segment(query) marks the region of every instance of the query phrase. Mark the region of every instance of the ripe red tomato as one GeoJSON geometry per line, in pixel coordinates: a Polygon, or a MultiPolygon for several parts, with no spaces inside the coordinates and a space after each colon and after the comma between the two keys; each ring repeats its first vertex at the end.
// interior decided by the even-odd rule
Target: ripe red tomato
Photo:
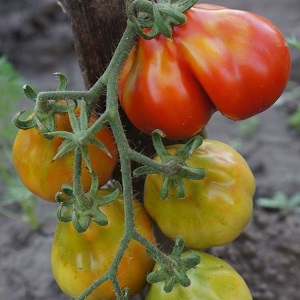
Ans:
{"type": "Polygon", "coordinates": [[[122,107],[133,124],[142,131],[150,135],[153,130],[158,129],[162,130],[168,138],[173,139],[189,137],[195,134],[206,125],[215,109],[205,92],[191,73],[181,55],[174,46],[174,42],[160,35],[156,38],[150,41],[139,39],[137,46],[132,50],[121,74],[119,88],[119,97],[122,107]]]}
{"type": "MultiPolygon", "coordinates": [[[[163,175],[159,174],[149,174],[146,178],[144,192],[144,204],[147,211],[164,234],[172,239],[178,236],[182,236],[187,246],[193,249],[205,249],[214,246],[220,246],[231,242],[240,234],[248,223],[252,215],[253,207],[253,203],[252,199],[255,191],[255,179],[247,163],[239,153],[229,146],[221,142],[214,140],[204,139],[203,144],[193,152],[191,156],[186,160],[186,164],[191,167],[202,168],[206,171],[206,177],[202,180],[183,179],[185,188],[185,197],[182,199],[177,198],[175,186],[171,187],[169,195],[166,200],[161,200],[159,195],[163,180],[163,175]]],[[[179,149],[180,145],[173,145],[166,148],[169,154],[174,154],[179,149]]],[[[153,159],[159,161],[158,156],[153,159]]]]}
{"type": "MultiPolygon", "coordinates": [[[[163,291],[164,282],[159,282],[151,285],[146,297],[146,300],[190,300],[194,299],[205,300],[253,300],[249,289],[243,278],[227,263],[223,260],[203,252],[193,251],[199,254],[201,258],[201,262],[195,268],[189,269],[186,273],[191,281],[191,285],[187,287],[177,284],[169,294],[163,291]]],[[[183,257],[191,253],[192,251],[186,251],[183,255],[183,257]]],[[[154,268],[158,268],[157,264],[154,268]]]]}
{"type": "Polygon", "coordinates": [[[216,109],[229,118],[236,120],[246,119],[267,109],[278,99],[285,87],[289,77],[291,64],[290,51],[284,38],[278,28],[268,20],[258,15],[248,12],[230,9],[219,6],[204,4],[200,4],[193,7],[186,12],[187,22],[180,26],[173,26],[173,37],[169,39],[161,35],[151,40],[145,40],[140,37],[137,44],[131,51],[121,74],[119,84],[119,97],[122,107],[133,124],[142,131],[149,134],[155,129],[161,129],[168,138],[176,139],[189,137],[200,131],[210,119],[211,115],[216,109]]]}
{"type": "MultiPolygon", "coordinates": [[[[35,194],[44,199],[50,201],[55,201],[55,196],[57,192],[61,190],[61,184],[73,184],[74,151],[68,153],[64,156],[52,162],[53,159],[63,141],[62,138],[55,137],[50,140],[46,139],[39,131],[37,127],[26,130],[20,129],[15,139],[12,152],[14,165],[24,185],[35,194]]],[[[111,177],[112,173],[117,162],[118,157],[116,145],[112,134],[109,128],[105,127],[100,132],[96,134],[95,138],[102,142],[106,146],[112,157],[110,157],[94,145],[88,145],[92,167],[97,174],[100,186],[104,185],[111,177]]],[[[70,121],[67,113],[57,113],[54,115],[56,131],[71,131],[70,121]]],[[[91,177],[83,162],[82,175],[82,186],[87,192],[91,184],[91,177]]],[[[80,113],[79,106],[76,110],[76,114],[80,113]]]]}
{"type": "MultiPolygon", "coordinates": [[[[71,222],[67,223],[59,222],[55,231],[51,255],[51,264],[54,277],[59,286],[65,294],[73,298],[77,297],[108,270],[113,260],[124,232],[125,221],[124,212],[124,199],[120,196],[119,198],[101,207],[101,211],[108,217],[108,225],[104,226],[100,226],[92,221],[85,232],[81,233],[76,232],[71,222]]],[[[138,293],[146,284],[146,276],[153,268],[154,262],[147,253],[144,247],[135,240],[131,240],[120,263],[117,274],[117,278],[122,289],[129,287],[132,295],[138,293]]],[[[154,244],[156,243],[153,231],[151,219],[149,217],[142,204],[134,199],[134,217],[137,230],[147,239],[154,244]]],[[[90,300],[104,300],[115,299],[115,294],[111,282],[106,281],[96,289],[85,299],[90,300]]],[[[98,195],[105,195],[112,191],[106,190],[100,190],[98,195]]]]}

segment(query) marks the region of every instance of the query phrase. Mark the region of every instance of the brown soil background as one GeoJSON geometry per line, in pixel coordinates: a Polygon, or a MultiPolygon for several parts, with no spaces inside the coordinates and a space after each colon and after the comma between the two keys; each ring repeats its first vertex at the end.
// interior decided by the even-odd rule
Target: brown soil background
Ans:
{"type": "MultiPolygon", "coordinates": [[[[83,85],[73,48],[72,33],[68,20],[54,0],[15,0],[5,1],[1,0],[0,5],[0,54],[8,57],[27,81],[38,90],[54,89],[56,82],[51,74],[58,71],[68,75],[71,89],[82,89],[83,85]]],[[[251,289],[254,300],[299,300],[300,264],[300,215],[294,212],[282,217],[275,211],[266,210],[256,206],[252,221],[241,236],[231,244],[223,247],[212,249],[213,253],[223,258],[233,265],[245,279],[251,289]]],[[[245,136],[238,129],[238,124],[228,120],[217,114],[213,117],[208,127],[209,138],[218,139],[227,143],[240,143],[239,152],[245,157],[254,173],[257,181],[257,189],[255,197],[271,197],[280,190],[290,196],[300,191],[300,143],[299,136],[287,126],[287,116],[280,110],[274,107],[259,116],[259,124],[256,134],[245,136]]],[[[68,298],[60,292],[52,277],[49,261],[52,238],[55,222],[54,217],[46,222],[38,232],[33,231],[21,222],[0,216],[0,300],[62,300],[68,298]]],[[[225,0],[215,0],[215,4],[252,11],[267,17],[277,25],[286,36],[295,36],[300,40],[300,0],[249,1],[225,0]]],[[[293,63],[292,80],[300,83],[300,55],[292,49],[293,63]]],[[[55,209],[55,204],[40,202],[39,213],[55,209]]],[[[31,103],[24,101],[24,105],[28,107],[31,103]]]]}

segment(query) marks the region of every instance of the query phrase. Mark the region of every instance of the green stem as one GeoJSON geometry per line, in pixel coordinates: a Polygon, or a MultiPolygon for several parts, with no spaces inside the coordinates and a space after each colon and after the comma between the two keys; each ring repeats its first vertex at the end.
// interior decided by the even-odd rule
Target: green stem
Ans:
{"type": "Polygon", "coordinates": [[[78,100],[79,99],[83,99],[87,101],[88,102],[91,98],[90,92],[88,91],[49,91],[45,92],[39,92],[37,96],[39,102],[40,101],[58,100],[63,99],[67,100],[70,99],[74,99],[78,100]]]}
{"type": "Polygon", "coordinates": [[[165,163],[158,163],[156,162],[152,159],[132,149],[130,149],[129,153],[131,160],[135,161],[143,165],[148,166],[156,170],[157,170],[158,173],[166,173],[166,170],[169,169],[169,168],[171,164],[165,163]]]}
{"type": "MultiPolygon", "coordinates": [[[[107,84],[107,105],[106,109],[109,113],[109,120],[111,128],[115,138],[118,149],[121,167],[121,171],[123,184],[124,210],[125,218],[125,227],[123,236],[113,261],[107,274],[107,279],[111,280],[115,288],[118,299],[123,299],[122,293],[116,278],[117,271],[122,258],[125,252],[132,235],[132,228],[134,228],[134,215],[133,196],[130,159],[128,153],[130,148],[125,134],[123,128],[118,110],[118,82],[121,71],[128,54],[133,46],[136,35],[133,26],[128,25],[118,46],[109,66],[103,75],[101,81],[107,84]]],[[[101,284],[103,283],[103,278],[101,277],[90,286],[77,300],[82,300],[101,284]]]]}
{"type": "Polygon", "coordinates": [[[157,263],[161,266],[173,266],[177,265],[177,262],[171,257],[162,251],[160,250],[153,244],[146,239],[139,233],[135,230],[134,230],[132,234],[132,238],[134,239],[144,246],[150,254],[151,258],[157,263]]]}
{"type": "Polygon", "coordinates": [[[80,150],[80,148],[76,147],[75,152],[74,172],[73,179],[73,191],[76,198],[82,194],[83,193],[81,181],[82,162],[82,154],[80,150]]]}
{"type": "Polygon", "coordinates": [[[129,53],[135,44],[137,40],[138,37],[136,33],[135,28],[131,23],[128,23],[128,24],[119,43],[117,47],[110,63],[108,67],[102,76],[102,79],[103,83],[107,85],[109,79],[112,75],[113,74],[115,75],[117,80],[118,80],[120,74],[123,66],[127,58],[129,53]]]}

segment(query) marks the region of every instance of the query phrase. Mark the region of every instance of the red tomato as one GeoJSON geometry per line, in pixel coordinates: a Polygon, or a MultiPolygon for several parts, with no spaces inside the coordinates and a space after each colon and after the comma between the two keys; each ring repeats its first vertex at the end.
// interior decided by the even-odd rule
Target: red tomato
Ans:
{"type": "Polygon", "coordinates": [[[189,137],[195,134],[206,125],[215,109],[204,91],[187,67],[186,63],[181,57],[180,53],[175,49],[173,41],[165,38],[161,35],[150,41],[140,39],[137,45],[131,53],[126,63],[120,78],[119,94],[122,107],[133,124],[142,131],[150,135],[154,129],[161,129],[168,137],[173,139],[189,137]]]}
{"type": "Polygon", "coordinates": [[[155,129],[161,129],[168,138],[176,139],[189,137],[200,131],[210,119],[211,115],[216,109],[229,118],[236,120],[246,119],[265,110],[275,102],[283,91],[289,78],[291,63],[290,51],[282,34],[270,21],[258,15],[248,12],[229,9],[219,6],[203,4],[195,6],[186,12],[187,22],[180,26],[174,26],[171,40],[161,35],[151,40],[146,40],[139,38],[137,45],[133,48],[126,62],[121,75],[119,85],[119,96],[120,102],[127,115],[133,124],[142,131],[149,134],[155,129]]]}
{"type": "MultiPolygon", "coordinates": [[[[50,140],[46,139],[39,131],[37,127],[26,130],[19,130],[14,142],[13,149],[13,163],[24,185],[35,194],[46,200],[54,202],[56,193],[61,190],[61,184],[72,184],[73,179],[74,159],[74,151],[69,152],[64,156],[52,162],[53,159],[63,141],[62,138],[55,137],[50,140]]],[[[89,150],[92,168],[97,173],[100,187],[110,179],[118,158],[116,145],[112,134],[109,128],[105,127],[100,132],[96,134],[95,138],[102,142],[106,147],[113,157],[110,157],[97,147],[92,144],[88,146],[89,150]]],[[[67,113],[55,113],[54,118],[57,131],[71,131],[70,121],[67,113]]],[[[82,184],[85,191],[88,191],[91,184],[91,177],[89,172],[83,162],[82,175],[82,184]]],[[[78,115],[80,111],[79,107],[76,111],[78,115]]]]}

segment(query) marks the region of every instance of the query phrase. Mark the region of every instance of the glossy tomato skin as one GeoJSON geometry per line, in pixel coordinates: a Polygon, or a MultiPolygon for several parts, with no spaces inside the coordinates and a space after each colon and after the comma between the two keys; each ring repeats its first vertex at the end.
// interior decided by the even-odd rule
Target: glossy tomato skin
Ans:
{"type": "Polygon", "coordinates": [[[186,60],[188,67],[199,82],[213,103],[222,114],[234,120],[240,120],[248,118],[267,109],[279,98],[285,87],[289,77],[291,66],[291,59],[290,52],[284,37],[277,27],[267,19],[256,14],[244,11],[228,9],[220,6],[203,4],[195,6],[185,13],[188,19],[187,23],[181,26],[174,27],[173,38],[178,50],[186,60]]]}
{"type": "MultiPolygon", "coordinates": [[[[73,184],[74,151],[70,152],[64,156],[52,162],[52,161],[64,139],[55,137],[49,141],[42,135],[36,127],[35,127],[27,130],[20,129],[15,139],[12,152],[14,165],[24,185],[32,192],[45,200],[54,202],[56,193],[60,191],[62,184],[73,184]]],[[[117,162],[118,157],[116,145],[112,134],[109,128],[105,127],[100,132],[96,134],[95,138],[102,142],[111,154],[111,158],[94,145],[88,145],[92,167],[97,174],[100,186],[104,185],[110,178],[117,162]]],[[[71,131],[71,127],[68,114],[64,113],[57,113],[54,115],[56,131],[71,131]]],[[[83,164],[82,173],[82,184],[85,191],[88,191],[91,183],[91,177],[86,167],[83,164]]],[[[78,107],[76,114],[80,114],[80,108],[78,107]]],[[[92,122],[97,117],[93,116],[92,122]]]]}
{"type": "MultiPolygon", "coordinates": [[[[193,154],[186,160],[187,166],[202,168],[206,171],[206,177],[202,180],[183,179],[185,187],[185,197],[182,199],[177,198],[175,187],[171,188],[169,196],[166,200],[161,200],[159,196],[163,177],[159,174],[149,174],[146,178],[144,192],[144,204],[147,211],[164,234],[170,238],[174,238],[179,235],[183,237],[186,245],[193,249],[205,249],[214,246],[220,246],[231,242],[240,234],[248,223],[252,215],[253,207],[253,203],[252,199],[255,191],[255,179],[247,163],[241,155],[230,146],[216,140],[204,139],[203,144],[193,152],[193,154]]],[[[180,145],[168,146],[167,151],[171,154],[175,153],[180,145]]],[[[158,161],[157,157],[153,158],[158,161]]]]}
{"type": "Polygon", "coordinates": [[[218,110],[227,117],[236,120],[246,119],[267,109],[278,99],[285,87],[289,77],[291,65],[290,51],[282,34],[270,21],[253,13],[229,9],[220,6],[201,4],[193,7],[186,12],[187,20],[185,24],[173,27],[173,35],[171,40],[160,35],[150,41],[139,38],[136,46],[131,51],[121,74],[119,84],[119,100],[125,112],[133,124],[142,131],[149,134],[155,129],[160,129],[166,134],[167,138],[177,139],[190,137],[198,132],[206,125],[214,111],[218,110]]]}
{"type": "MultiPolygon", "coordinates": [[[[163,289],[165,283],[161,282],[151,285],[145,300],[172,300],[176,299],[185,300],[197,299],[210,300],[251,300],[252,298],[249,288],[242,277],[227,263],[223,260],[203,252],[194,251],[200,255],[202,261],[195,268],[189,269],[186,273],[191,281],[190,286],[184,287],[179,284],[175,285],[174,289],[169,293],[165,293],[163,289]]],[[[192,252],[192,251],[188,251],[183,254],[184,257],[192,252]]]]}
{"type": "Polygon", "coordinates": [[[206,124],[215,110],[214,107],[192,73],[188,70],[186,62],[179,55],[172,40],[167,39],[159,35],[156,39],[150,40],[139,39],[138,43],[131,52],[122,72],[119,83],[119,96],[120,102],[124,110],[131,121],[138,129],[150,135],[154,130],[159,128],[165,133],[168,138],[173,139],[184,138],[189,137],[200,131],[206,124]]]}
{"type": "MultiPolygon", "coordinates": [[[[59,286],[65,294],[73,298],[77,297],[96,280],[107,271],[114,257],[124,232],[124,209],[123,198],[120,197],[106,205],[101,206],[101,210],[108,218],[108,225],[104,226],[100,226],[92,222],[85,233],[79,233],[75,231],[71,223],[58,222],[54,237],[51,255],[51,264],[54,277],[59,286]]],[[[117,276],[119,282],[122,289],[129,287],[131,291],[131,295],[138,293],[146,284],[146,274],[152,270],[154,263],[146,252],[144,247],[136,241],[132,239],[127,248],[125,254],[121,261],[117,276]]],[[[134,199],[135,223],[140,234],[155,245],[155,239],[152,228],[152,223],[142,204],[134,199]]],[[[90,295],[85,299],[90,300],[104,300],[115,299],[115,294],[112,284],[107,281],[100,286],[90,295]]],[[[110,191],[100,189],[99,194],[106,194],[110,191]]]]}

